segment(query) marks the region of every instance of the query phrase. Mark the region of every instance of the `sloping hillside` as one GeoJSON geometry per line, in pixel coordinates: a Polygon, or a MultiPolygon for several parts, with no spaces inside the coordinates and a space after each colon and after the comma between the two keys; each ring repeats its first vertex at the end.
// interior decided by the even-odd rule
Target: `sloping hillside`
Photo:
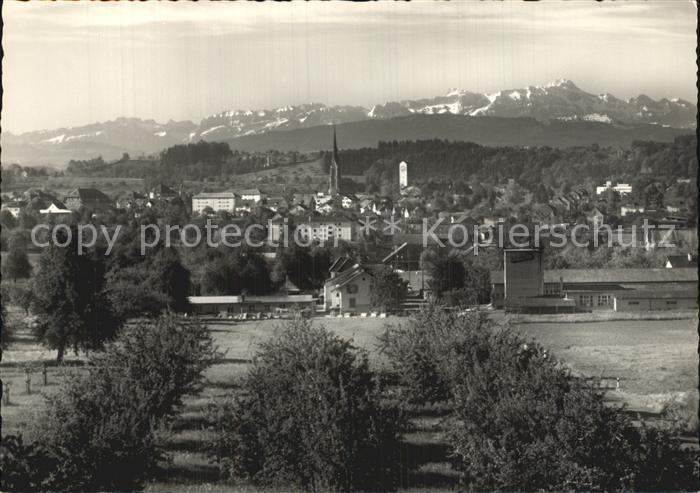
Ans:
{"type": "MultiPolygon", "coordinates": [[[[467,141],[490,146],[539,146],[566,147],[596,144],[628,147],[634,140],[670,142],[677,136],[688,132],[688,130],[642,124],[636,125],[623,125],[595,122],[554,120],[546,124],[531,118],[475,117],[458,115],[413,115],[386,120],[374,120],[346,123],[337,126],[338,143],[341,148],[375,147],[379,141],[421,140],[436,138],[459,141],[467,141]]],[[[287,131],[274,131],[263,134],[246,136],[227,140],[232,149],[251,151],[263,151],[267,149],[309,151],[328,149],[332,146],[332,127],[326,125],[287,131]]]]}

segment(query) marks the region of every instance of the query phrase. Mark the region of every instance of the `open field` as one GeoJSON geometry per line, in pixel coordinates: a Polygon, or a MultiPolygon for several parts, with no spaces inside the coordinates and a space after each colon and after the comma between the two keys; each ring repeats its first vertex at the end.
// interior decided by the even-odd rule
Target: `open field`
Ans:
{"type": "Polygon", "coordinates": [[[697,319],[668,321],[624,321],[565,324],[557,323],[522,324],[517,326],[520,332],[537,340],[574,369],[591,376],[621,377],[624,390],[641,394],[687,391],[698,386],[697,319]]]}
{"type": "MultiPolygon", "coordinates": [[[[535,338],[576,371],[595,376],[621,377],[622,391],[613,392],[613,400],[623,400],[633,407],[654,409],[654,405],[697,388],[697,346],[696,319],[669,321],[646,321],[520,324],[515,328],[526,336],[535,338]]],[[[242,322],[221,321],[210,324],[212,335],[225,357],[205,372],[205,389],[198,395],[186,397],[182,411],[172,425],[167,447],[173,459],[161,478],[149,486],[148,491],[232,491],[251,492],[259,490],[243,485],[234,487],[221,483],[218,474],[203,452],[208,437],[204,429],[207,406],[236,393],[239,378],[244,374],[259,342],[269,336],[281,322],[274,319],[242,322]]],[[[44,396],[57,391],[63,369],[48,367],[49,386],[43,386],[40,363],[55,358],[55,352],[44,350],[33,341],[25,330],[4,354],[0,370],[3,379],[11,384],[11,406],[3,406],[4,433],[26,429],[43,406],[44,396]],[[30,362],[36,367],[32,376],[32,395],[26,395],[22,361],[30,362]]],[[[441,422],[445,409],[436,408],[415,410],[411,418],[411,428],[406,437],[403,454],[406,460],[402,491],[451,491],[457,487],[457,475],[449,466],[441,422]]],[[[406,319],[391,317],[384,319],[362,318],[343,319],[319,317],[313,320],[342,337],[352,339],[355,345],[368,351],[373,365],[382,365],[375,343],[385,323],[396,324],[406,319]]]]}

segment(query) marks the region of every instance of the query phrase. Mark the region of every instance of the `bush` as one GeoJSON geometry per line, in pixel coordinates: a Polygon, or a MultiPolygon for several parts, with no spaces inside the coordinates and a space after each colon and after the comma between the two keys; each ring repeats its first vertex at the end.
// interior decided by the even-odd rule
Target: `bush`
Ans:
{"type": "Polygon", "coordinates": [[[51,472],[56,466],[55,460],[49,456],[46,450],[36,443],[24,443],[22,435],[4,435],[0,447],[0,468],[2,472],[2,482],[1,487],[3,491],[40,491],[48,489],[51,472]]]}
{"type": "Polygon", "coordinates": [[[674,490],[695,489],[693,456],[682,450],[676,438],[676,430],[634,426],[624,410],[605,405],[602,391],[570,376],[538,345],[525,342],[505,328],[486,332],[474,341],[462,364],[464,368],[453,389],[454,417],[449,434],[449,440],[464,472],[463,481],[470,489],[493,490],[630,490],[674,490]]]}
{"type": "Polygon", "coordinates": [[[413,404],[428,404],[450,400],[452,396],[453,381],[458,370],[456,366],[461,354],[471,345],[476,333],[484,329],[486,322],[475,312],[459,316],[436,305],[429,305],[409,319],[406,323],[395,326],[387,326],[384,333],[379,337],[379,350],[388,358],[391,369],[398,379],[406,400],[413,404]]]}
{"type": "Polygon", "coordinates": [[[525,341],[508,328],[489,323],[475,314],[458,315],[433,306],[426,309],[406,325],[387,329],[382,338],[382,350],[389,357],[392,369],[406,390],[410,401],[422,403],[444,400],[452,407],[446,436],[462,474],[463,486],[472,490],[673,490],[697,489],[697,454],[683,450],[677,438],[679,430],[672,426],[635,426],[623,409],[606,406],[600,389],[573,377],[539,345],[525,341]]]}
{"type": "Polygon", "coordinates": [[[320,327],[312,327],[307,321],[297,319],[290,322],[262,345],[243,383],[240,397],[222,406],[213,407],[211,411],[212,429],[216,437],[210,453],[232,480],[250,480],[254,483],[314,491],[359,490],[390,490],[394,488],[398,467],[398,444],[402,420],[397,408],[381,406],[378,384],[368,366],[367,355],[320,327]]]}
{"type": "Polygon", "coordinates": [[[132,491],[140,488],[144,480],[155,471],[162,456],[158,440],[160,427],[177,410],[183,395],[198,390],[202,373],[215,356],[211,339],[205,327],[198,323],[185,324],[168,315],[152,323],[125,328],[117,340],[106,347],[104,352],[93,356],[86,370],[68,375],[60,391],[49,400],[47,410],[35,431],[35,438],[56,466],[43,481],[51,490],[112,491],[132,491]]]}

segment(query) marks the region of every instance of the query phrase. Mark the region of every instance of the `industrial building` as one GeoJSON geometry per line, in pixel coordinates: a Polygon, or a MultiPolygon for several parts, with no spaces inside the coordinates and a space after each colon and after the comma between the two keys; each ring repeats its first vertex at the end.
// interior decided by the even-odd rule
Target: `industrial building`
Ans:
{"type": "Polygon", "coordinates": [[[491,272],[493,306],[511,311],[536,312],[548,312],[610,310],[621,311],[681,309],[692,309],[697,307],[697,293],[698,273],[696,268],[624,269],[580,269],[542,270],[541,250],[536,249],[505,249],[504,254],[504,270],[491,272]]]}

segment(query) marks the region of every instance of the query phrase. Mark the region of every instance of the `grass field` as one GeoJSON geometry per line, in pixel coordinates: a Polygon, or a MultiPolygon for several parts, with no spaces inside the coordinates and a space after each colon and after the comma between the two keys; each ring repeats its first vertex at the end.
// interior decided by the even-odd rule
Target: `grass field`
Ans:
{"type": "MultiPolygon", "coordinates": [[[[672,321],[641,321],[553,324],[521,324],[515,328],[526,336],[535,338],[575,370],[589,375],[620,376],[624,387],[615,396],[635,406],[649,406],[679,394],[691,392],[697,387],[697,370],[698,366],[696,320],[676,320],[672,321]]],[[[173,459],[162,478],[149,486],[150,491],[192,492],[197,491],[258,491],[254,488],[243,486],[234,487],[220,483],[216,470],[202,451],[209,437],[204,430],[206,406],[235,392],[240,378],[245,372],[257,345],[274,331],[279,321],[262,320],[236,323],[230,322],[211,323],[210,327],[216,343],[225,354],[221,361],[206,371],[204,390],[199,395],[186,398],[183,409],[174,423],[166,446],[173,459]]],[[[436,407],[416,411],[411,420],[411,428],[406,437],[403,454],[406,459],[402,491],[449,491],[457,488],[457,475],[450,467],[441,425],[444,409],[436,407]]],[[[3,433],[21,430],[29,426],[43,405],[43,397],[57,390],[62,370],[49,368],[49,385],[44,388],[38,367],[32,375],[33,394],[27,395],[24,388],[25,373],[20,363],[24,361],[36,363],[55,357],[55,353],[43,350],[33,342],[25,331],[4,355],[0,370],[3,380],[10,382],[12,405],[3,408],[3,433]]],[[[406,319],[390,318],[384,319],[351,319],[317,318],[313,322],[321,324],[342,337],[352,339],[355,345],[368,351],[373,365],[381,364],[376,345],[384,324],[398,323],[406,319]]]]}

